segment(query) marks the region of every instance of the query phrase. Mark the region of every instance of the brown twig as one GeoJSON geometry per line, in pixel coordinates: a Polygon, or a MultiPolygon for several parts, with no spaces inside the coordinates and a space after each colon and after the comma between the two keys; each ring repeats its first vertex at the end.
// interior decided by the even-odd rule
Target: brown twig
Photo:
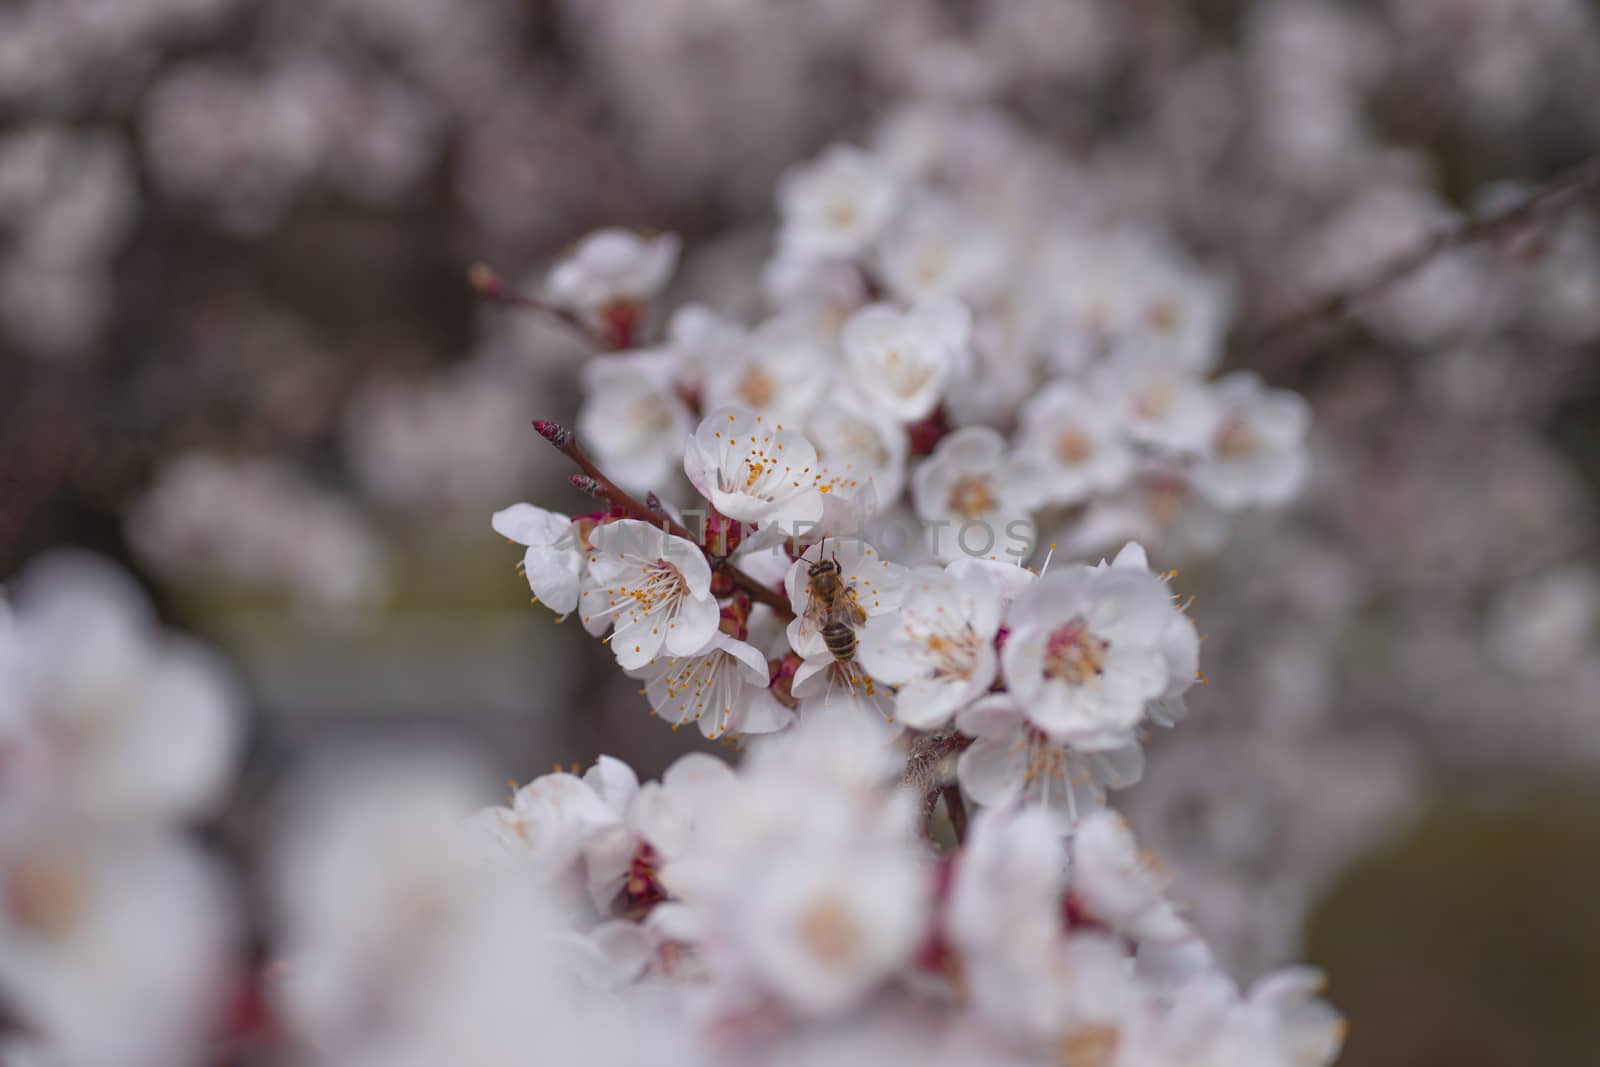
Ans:
{"type": "Polygon", "coordinates": [[[963,751],[974,742],[974,738],[952,731],[947,733],[936,732],[918,735],[912,743],[902,778],[904,784],[926,788],[934,783],[940,764],[947,758],[963,751]]]}
{"type": "Polygon", "coordinates": [[[787,622],[795,616],[788,599],[773,589],[764,585],[726,559],[713,559],[713,568],[728,578],[742,591],[772,608],[782,620],[787,622]]]}
{"type": "Polygon", "coordinates": [[[575,313],[538,298],[512,291],[498,273],[486,264],[477,263],[470,268],[467,275],[469,285],[483,298],[501,305],[535,312],[560,322],[578,334],[587,342],[599,349],[610,349],[610,342],[594,326],[575,313]]]}
{"type": "Polygon", "coordinates": [[[965,843],[968,824],[968,812],[959,784],[952,782],[944,786],[941,791],[948,817],[958,845],[965,843]]]}
{"type": "Polygon", "coordinates": [[[946,733],[929,733],[916,736],[908,753],[901,782],[922,798],[922,811],[926,824],[930,822],[942,796],[958,843],[964,840],[967,812],[958,785],[947,781],[943,765],[948,758],[963,751],[974,742],[974,738],[953,731],[946,733]]]}
{"type": "Polygon", "coordinates": [[[1340,323],[1368,299],[1417,272],[1437,256],[1453,248],[1502,235],[1540,217],[1560,210],[1600,188],[1600,154],[1549,179],[1510,207],[1469,216],[1440,229],[1408,251],[1396,255],[1372,273],[1340,289],[1328,293],[1298,309],[1265,323],[1244,342],[1247,348],[1264,350],[1263,362],[1270,361],[1272,354],[1292,348],[1291,342],[1340,323]]]}
{"type": "Polygon", "coordinates": [[[0,1037],[12,1037],[27,1040],[38,1036],[36,1028],[23,1020],[22,1014],[6,1001],[0,999],[0,1037]]]}
{"type": "Polygon", "coordinates": [[[587,493],[605,499],[628,517],[662,529],[668,534],[682,538],[701,548],[713,570],[728,578],[737,588],[770,607],[785,622],[795,617],[788,598],[758,581],[725,558],[718,558],[709,553],[694,534],[659,508],[641,501],[611,481],[594,463],[578,443],[574,434],[563,426],[547,420],[534,420],[533,425],[540,434],[579,467],[581,474],[572,476],[573,484],[587,493]]]}

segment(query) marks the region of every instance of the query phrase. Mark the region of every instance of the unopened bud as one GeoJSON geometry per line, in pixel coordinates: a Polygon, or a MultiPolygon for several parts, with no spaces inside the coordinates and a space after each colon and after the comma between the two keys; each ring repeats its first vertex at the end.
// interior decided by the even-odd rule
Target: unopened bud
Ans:
{"type": "Polygon", "coordinates": [[[499,296],[503,291],[504,285],[503,281],[494,269],[483,263],[475,263],[468,269],[467,278],[469,285],[475,290],[484,296],[493,297],[499,296]]]}
{"type": "Polygon", "coordinates": [[[802,662],[799,656],[791,652],[779,659],[769,661],[769,690],[778,701],[791,709],[798,706],[798,700],[792,694],[793,679],[802,662]]]}
{"type": "Polygon", "coordinates": [[[562,447],[570,441],[572,436],[571,431],[560,424],[550,420],[532,419],[532,424],[537,431],[555,446],[562,447]]]}
{"type": "Polygon", "coordinates": [[[930,455],[938,444],[949,431],[949,425],[943,407],[940,406],[923,419],[911,425],[907,430],[913,456],[923,456],[930,455]]]}
{"type": "Polygon", "coordinates": [[[703,536],[704,547],[716,557],[725,557],[731,554],[742,542],[743,530],[741,524],[735,520],[730,519],[713,510],[708,517],[703,536]]]}
{"type": "Polygon", "coordinates": [[[606,496],[606,491],[598,481],[590,475],[578,473],[570,475],[568,480],[576,488],[585,493],[602,498],[606,496]]]}
{"type": "Polygon", "coordinates": [[[729,601],[721,607],[721,616],[719,628],[723,633],[738,640],[745,640],[748,636],[748,619],[753,605],[748,595],[737,592],[729,601]]]}

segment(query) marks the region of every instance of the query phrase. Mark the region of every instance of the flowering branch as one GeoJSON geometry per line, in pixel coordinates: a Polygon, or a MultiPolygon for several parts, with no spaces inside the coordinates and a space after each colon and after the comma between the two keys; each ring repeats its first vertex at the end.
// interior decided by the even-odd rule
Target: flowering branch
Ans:
{"type": "Polygon", "coordinates": [[[639,500],[613,482],[598,468],[579,444],[571,431],[557,423],[547,420],[533,420],[534,427],[549,442],[578,466],[583,473],[571,476],[572,483],[583,491],[606,500],[629,518],[639,520],[701,547],[713,570],[725,577],[737,588],[756,600],[769,606],[785,623],[795,615],[786,597],[755,579],[725,558],[718,557],[707,551],[694,534],[667,514],[652,493],[649,503],[639,500]]]}
{"type": "Polygon", "coordinates": [[[1457,247],[1494,238],[1545,215],[1557,212],[1600,188],[1600,155],[1596,155],[1550,179],[1514,204],[1500,210],[1471,215],[1441,229],[1406,252],[1396,255],[1368,276],[1340,289],[1330,292],[1299,309],[1266,323],[1249,338],[1249,346],[1272,350],[1288,348],[1297,336],[1313,335],[1343,320],[1365,301],[1414,274],[1440,254],[1457,247]]]}
{"type": "Polygon", "coordinates": [[[537,312],[562,323],[578,334],[588,343],[600,349],[608,349],[612,347],[608,339],[598,332],[578,314],[535,297],[512,291],[498,273],[487,264],[477,263],[470,268],[467,274],[469,285],[482,297],[499,305],[537,312]]]}
{"type": "Polygon", "coordinates": [[[726,577],[739,589],[772,608],[779,618],[786,622],[795,616],[786,598],[758,581],[725,559],[713,559],[713,569],[726,577]]]}

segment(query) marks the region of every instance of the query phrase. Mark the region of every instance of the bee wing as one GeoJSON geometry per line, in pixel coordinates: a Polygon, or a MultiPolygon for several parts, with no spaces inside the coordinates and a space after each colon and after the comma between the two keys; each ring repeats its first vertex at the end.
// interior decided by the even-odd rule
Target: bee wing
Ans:
{"type": "Polygon", "coordinates": [[[844,601],[843,612],[851,626],[858,629],[866,622],[867,616],[864,610],[859,603],[853,587],[844,601]]]}
{"type": "Polygon", "coordinates": [[[800,633],[806,636],[820,638],[821,631],[828,624],[833,611],[818,597],[813,595],[808,599],[806,607],[800,618],[800,633]]]}

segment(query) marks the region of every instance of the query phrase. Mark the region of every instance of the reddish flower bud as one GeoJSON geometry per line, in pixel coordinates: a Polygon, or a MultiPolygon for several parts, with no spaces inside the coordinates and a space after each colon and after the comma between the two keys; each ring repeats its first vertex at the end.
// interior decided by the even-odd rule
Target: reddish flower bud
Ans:
{"type": "Polygon", "coordinates": [[[749,595],[736,591],[729,602],[721,607],[721,617],[720,628],[722,632],[738,640],[745,640],[748,636],[748,619],[753,606],[749,595]]]}
{"type": "Polygon", "coordinates": [[[532,424],[537,431],[555,446],[560,447],[568,443],[572,436],[571,432],[559,423],[549,420],[537,420],[532,420],[532,424]]]}
{"type": "Polygon", "coordinates": [[[1061,916],[1063,927],[1067,929],[1106,931],[1107,927],[1095,918],[1086,910],[1080,897],[1075,893],[1069,891],[1063,894],[1061,905],[1061,916]]]}
{"type": "Polygon", "coordinates": [[[1002,651],[1009,637],[1010,631],[1009,627],[1001,626],[998,630],[995,637],[995,647],[997,652],[1002,651]]]}
{"type": "Polygon", "coordinates": [[[798,702],[792,693],[793,677],[803,661],[797,654],[790,652],[780,659],[769,662],[769,671],[771,676],[770,689],[774,696],[787,707],[794,708],[798,706],[798,702]]]}
{"type": "Polygon", "coordinates": [[[643,305],[637,301],[623,300],[608,305],[600,311],[601,332],[606,342],[612,349],[621,350],[633,347],[643,315],[643,305]]]}
{"type": "Polygon", "coordinates": [[[581,491],[593,496],[604,498],[606,494],[605,490],[596,479],[588,475],[582,473],[569,475],[568,482],[581,491]]]}
{"type": "Polygon", "coordinates": [[[941,439],[948,433],[950,428],[941,404],[923,419],[911,425],[908,429],[911,452],[913,456],[925,456],[931,454],[941,439]]]}
{"type": "Polygon", "coordinates": [[[742,540],[743,532],[742,524],[721,514],[713,509],[707,517],[703,538],[704,547],[713,555],[719,557],[726,557],[737,549],[742,540]]]}
{"type": "Polygon", "coordinates": [[[483,263],[476,263],[469,268],[467,278],[469,285],[480,294],[491,299],[501,296],[504,291],[504,282],[493,268],[483,263]]]}

